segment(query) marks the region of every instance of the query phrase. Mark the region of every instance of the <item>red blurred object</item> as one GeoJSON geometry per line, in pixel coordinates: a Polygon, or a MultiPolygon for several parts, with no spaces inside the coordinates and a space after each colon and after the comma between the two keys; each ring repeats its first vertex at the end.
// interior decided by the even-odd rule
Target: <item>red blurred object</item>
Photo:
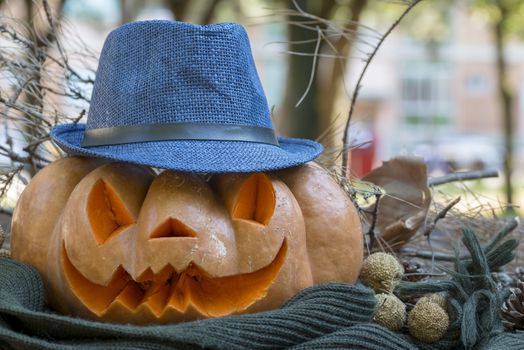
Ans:
{"type": "Polygon", "coordinates": [[[348,164],[349,169],[349,173],[360,178],[368,174],[371,170],[374,162],[375,154],[375,144],[372,140],[368,145],[368,147],[362,148],[356,148],[351,150],[349,156],[348,154],[349,159],[348,164]]]}
{"type": "Polygon", "coordinates": [[[361,122],[355,122],[349,130],[348,136],[350,141],[350,145],[353,145],[348,153],[348,167],[347,172],[352,175],[360,178],[368,174],[372,169],[374,163],[376,150],[376,135],[371,125],[361,122]]]}

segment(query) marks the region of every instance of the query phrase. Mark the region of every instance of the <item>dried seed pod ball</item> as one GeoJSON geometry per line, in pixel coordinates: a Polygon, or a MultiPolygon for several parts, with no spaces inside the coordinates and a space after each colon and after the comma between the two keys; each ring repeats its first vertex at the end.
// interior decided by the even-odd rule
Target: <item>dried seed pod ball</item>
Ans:
{"type": "Polygon", "coordinates": [[[393,255],[381,252],[377,252],[372,254],[365,259],[361,270],[360,277],[363,283],[372,288],[378,293],[385,292],[391,292],[395,288],[404,272],[403,266],[399,262],[393,255]]]}
{"type": "Polygon", "coordinates": [[[435,293],[433,294],[427,295],[421,298],[417,303],[417,304],[421,303],[425,303],[428,302],[437,304],[445,310],[447,310],[447,301],[444,295],[439,293],[435,293]]]}
{"type": "Polygon", "coordinates": [[[402,301],[392,294],[386,294],[382,293],[375,295],[377,302],[375,307],[374,318],[373,317],[374,322],[383,326],[393,331],[397,331],[401,329],[404,324],[405,324],[407,316],[406,307],[402,301]]]}
{"type": "Polygon", "coordinates": [[[442,307],[435,303],[425,301],[427,302],[418,302],[413,309],[409,312],[408,319],[408,326],[410,334],[417,339],[426,343],[433,343],[441,339],[445,334],[449,326],[449,317],[446,311],[442,307]]]}

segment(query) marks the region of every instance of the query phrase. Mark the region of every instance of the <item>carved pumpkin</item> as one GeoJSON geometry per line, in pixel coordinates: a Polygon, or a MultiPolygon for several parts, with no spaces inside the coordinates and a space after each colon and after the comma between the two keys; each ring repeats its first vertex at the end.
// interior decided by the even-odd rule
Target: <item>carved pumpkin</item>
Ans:
{"type": "Polygon", "coordinates": [[[156,176],[147,168],[121,163],[104,163],[94,159],[71,157],[53,163],[38,173],[20,197],[13,219],[12,240],[13,257],[34,265],[43,275],[47,285],[49,303],[62,312],[100,320],[141,324],[174,322],[265,310],[277,307],[297,292],[315,283],[331,281],[355,282],[362,259],[362,238],[357,213],[345,194],[322,169],[312,164],[271,174],[216,174],[209,182],[195,174],[166,171],[156,176]]]}

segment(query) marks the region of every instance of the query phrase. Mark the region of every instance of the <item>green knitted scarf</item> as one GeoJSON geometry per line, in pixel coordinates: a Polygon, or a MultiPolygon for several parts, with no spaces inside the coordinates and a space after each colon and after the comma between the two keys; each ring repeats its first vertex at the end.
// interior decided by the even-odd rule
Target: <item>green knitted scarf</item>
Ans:
{"type": "Polygon", "coordinates": [[[375,304],[374,293],[361,285],[331,284],[317,286],[303,291],[290,300],[281,309],[257,314],[219,318],[165,326],[151,326],[143,327],[100,323],[55,314],[46,308],[43,302],[43,287],[40,277],[33,268],[15,261],[4,258],[0,260],[0,349],[48,349],[52,350],[79,349],[233,349],[278,349],[294,347],[301,349],[353,348],[358,349],[385,349],[392,345],[391,349],[416,349],[398,336],[379,326],[370,324],[375,304]]]}
{"type": "Polygon", "coordinates": [[[473,233],[465,232],[464,240],[473,258],[469,261],[457,261],[456,271],[451,271],[453,278],[447,281],[426,283],[402,284],[399,289],[399,294],[421,294],[438,291],[446,291],[454,311],[452,325],[446,337],[434,345],[415,342],[408,334],[392,332],[372,322],[375,300],[373,291],[361,285],[327,284],[311,287],[299,293],[279,309],[256,314],[218,318],[164,326],[136,326],[100,323],[56,314],[45,307],[43,297],[43,284],[37,272],[29,266],[6,258],[0,258],[0,349],[47,349],[51,350],[116,349],[282,349],[286,348],[297,349],[451,349],[475,348],[515,350],[524,348],[524,335],[503,333],[498,316],[501,296],[489,275],[489,268],[504,262],[515,248],[509,244],[482,248],[473,233]]]}

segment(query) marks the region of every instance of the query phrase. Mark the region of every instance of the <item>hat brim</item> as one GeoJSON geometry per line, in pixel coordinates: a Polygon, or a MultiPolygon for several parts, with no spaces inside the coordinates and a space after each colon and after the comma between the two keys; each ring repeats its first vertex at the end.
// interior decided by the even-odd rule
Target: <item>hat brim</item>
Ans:
{"type": "Polygon", "coordinates": [[[86,124],[65,124],[54,127],[51,132],[51,137],[59,147],[69,154],[98,157],[153,167],[187,172],[220,173],[236,172],[240,173],[276,170],[300,165],[312,160],[319,156],[323,149],[322,145],[311,140],[279,137],[280,146],[252,142],[230,141],[208,141],[182,140],[134,143],[105,146],[83,147],[81,145],[86,124]]]}

